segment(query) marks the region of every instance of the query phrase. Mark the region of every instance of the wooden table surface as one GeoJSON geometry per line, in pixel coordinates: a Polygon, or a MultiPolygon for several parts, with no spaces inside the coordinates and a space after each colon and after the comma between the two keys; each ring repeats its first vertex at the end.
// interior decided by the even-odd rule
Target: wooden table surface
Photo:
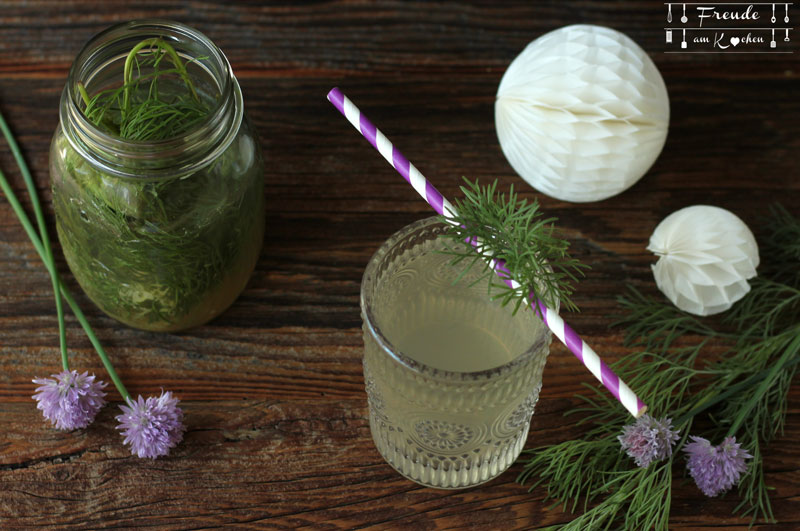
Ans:
{"type": "MultiPolygon", "coordinates": [[[[430,214],[428,207],[324,99],[329,88],[339,85],[449,198],[457,195],[461,176],[515,185],[560,220],[576,256],[593,267],[575,296],[582,312],[567,318],[608,361],[625,355],[619,330],[609,329],[610,315],[620,311],[614,298],[629,283],[654,291],[647,240],[660,219],[681,207],[701,203],[726,207],[754,227],[769,204],[779,200],[796,215],[800,212],[800,55],[665,54],[663,3],[638,1],[518,2],[469,4],[446,2],[250,2],[236,4],[144,0],[126,7],[124,2],[3,2],[0,6],[0,105],[32,168],[52,234],[55,230],[48,179],[48,144],[58,121],[58,101],[72,60],[89,37],[115,22],[153,16],[178,20],[204,31],[227,55],[242,86],[247,110],[259,133],[266,160],[267,233],[251,282],[233,307],[206,326],[180,334],[149,333],[128,328],[103,315],[79,292],[58,249],[58,264],[131,392],[147,396],[169,389],[182,399],[188,428],[184,441],[167,457],[152,461],[132,457],[115,428],[118,392],[89,429],[63,434],[45,424],[32,399],[32,378],[60,371],[56,317],[49,278],[5,198],[0,198],[0,527],[147,527],[185,529],[224,525],[323,528],[530,528],[569,521],[571,516],[515,482],[519,464],[486,485],[455,492],[424,488],[397,475],[376,451],[370,436],[361,364],[362,344],[358,301],[361,275],[370,256],[393,231],[430,214]],[[554,28],[573,23],[606,24],[627,33],[651,55],[665,79],[671,98],[671,128],[663,153],[643,179],[628,191],[602,202],[575,205],[546,197],[524,184],[507,163],[496,141],[492,103],[504,69],[529,41],[554,28]]],[[[582,433],[561,417],[592,377],[563,346],[553,345],[527,447],[559,442],[582,433]]],[[[800,387],[793,387],[785,434],[768,449],[765,465],[776,517],[787,530],[800,523],[800,387]]],[[[730,516],[738,498],[706,499],[689,480],[675,479],[671,528],[745,528],[750,521],[730,516]]],[[[90,344],[70,314],[67,331],[73,366],[106,376],[90,344]]],[[[19,194],[25,189],[3,142],[0,163],[19,194]]]]}

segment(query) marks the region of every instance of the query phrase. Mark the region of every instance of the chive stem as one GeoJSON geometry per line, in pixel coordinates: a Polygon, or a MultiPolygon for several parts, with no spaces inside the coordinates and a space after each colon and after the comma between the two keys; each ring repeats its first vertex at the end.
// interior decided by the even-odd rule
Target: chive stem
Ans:
{"type": "MultiPolygon", "coordinates": [[[[55,270],[54,260],[51,245],[46,226],[42,209],[32,176],[15,139],[1,112],[0,115],[0,127],[16,161],[26,186],[33,207],[43,246],[44,254],[40,253],[44,262],[51,265],[52,269],[55,270]]],[[[69,370],[68,354],[66,344],[66,334],[63,307],[60,292],[60,282],[58,276],[51,274],[51,278],[56,305],[62,366],[65,371],[69,370]]]]}
{"type": "Polygon", "coordinates": [[[66,300],[98,354],[109,376],[125,401],[129,401],[130,395],[114,369],[108,357],[88,321],[71,294],[61,281],[55,266],[40,203],[37,196],[31,175],[16,143],[1,113],[0,114],[0,127],[13,153],[25,181],[42,235],[41,240],[3,173],[0,169],[0,186],[5,194],[7,199],[48,271],[51,277],[56,294],[57,309],[59,317],[60,338],[62,342],[62,362],[64,369],[68,370],[65,341],[63,308],[61,306],[61,296],[66,300]]]}

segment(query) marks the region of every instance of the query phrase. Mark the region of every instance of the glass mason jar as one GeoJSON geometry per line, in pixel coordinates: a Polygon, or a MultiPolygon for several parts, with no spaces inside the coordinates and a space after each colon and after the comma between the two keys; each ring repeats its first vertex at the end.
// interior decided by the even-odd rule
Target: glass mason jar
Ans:
{"type": "Polygon", "coordinates": [[[440,236],[446,227],[435,217],[409,225],[389,238],[369,261],[361,285],[364,348],[363,369],[368,402],[370,427],[374,442],[385,460],[404,476],[426,486],[451,489],[474,486],[496,477],[514,463],[527,439],[530,421],[541,387],[542,376],[552,334],[529,307],[514,314],[510,305],[505,307],[489,298],[480,267],[474,266],[461,278],[461,268],[449,265],[452,256],[439,252],[447,248],[440,236]]]}
{"type": "MultiPolygon", "coordinates": [[[[55,132],[50,149],[50,173],[58,237],[70,269],[89,298],[108,315],[130,326],[153,331],[175,331],[203,324],[224,311],[242,292],[253,270],[262,246],[265,218],[263,192],[264,165],[255,132],[245,116],[240,88],[225,56],[204,34],[174,21],[145,20],[115,25],[92,38],[75,58],[60,102],[60,123],[55,132]],[[126,58],[136,44],[155,37],[169,43],[183,62],[199,101],[206,102],[207,116],[177,136],[158,140],[127,140],[99,127],[85,115],[86,96],[121,86],[126,58]]],[[[180,81],[159,78],[160,91],[176,90],[180,81]]],[[[138,75],[147,76],[153,69],[143,64],[138,75]]]]}

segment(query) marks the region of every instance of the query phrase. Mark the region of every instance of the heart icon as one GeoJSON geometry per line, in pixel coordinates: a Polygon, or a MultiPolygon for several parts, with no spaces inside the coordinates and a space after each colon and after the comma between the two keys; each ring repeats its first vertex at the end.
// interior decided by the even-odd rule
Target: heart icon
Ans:
{"type": "Polygon", "coordinates": [[[738,37],[733,37],[730,39],[730,43],[735,47],[739,44],[740,40],[738,37]]]}

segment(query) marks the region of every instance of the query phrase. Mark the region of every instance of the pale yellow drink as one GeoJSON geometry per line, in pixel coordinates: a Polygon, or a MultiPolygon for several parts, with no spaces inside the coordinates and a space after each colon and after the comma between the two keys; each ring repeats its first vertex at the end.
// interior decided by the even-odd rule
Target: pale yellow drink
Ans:
{"type": "Polygon", "coordinates": [[[444,228],[433,218],[412,224],[390,238],[370,261],[362,285],[362,313],[364,320],[364,372],[370,410],[370,426],[376,446],[385,459],[406,477],[425,485],[442,488],[464,488],[492,479],[513,463],[526,441],[531,416],[541,385],[541,376],[550,343],[550,333],[529,308],[512,315],[512,309],[490,301],[485,281],[472,285],[481,274],[477,266],[454,285],[460,270],[447,265],[451,258],[437,251],[444,249],[444,241],[436,237],[444,228]]]}

